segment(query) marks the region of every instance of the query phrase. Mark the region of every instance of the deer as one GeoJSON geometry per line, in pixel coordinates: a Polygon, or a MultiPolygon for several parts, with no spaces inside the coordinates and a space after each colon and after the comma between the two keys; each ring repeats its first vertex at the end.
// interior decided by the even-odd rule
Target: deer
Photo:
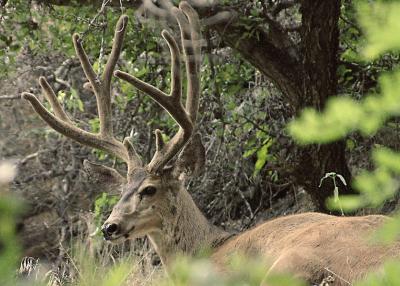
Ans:
{"type": "Polygon", "coordinates": [[[72,38],[75,50],[92,91],[96,96],[100,128],[99,133],[91,133],[76,126],[64,110],[54,91],[44,76],[38,79],[45,97],[50,104],[52,112],[46,109],[34,94],[26,92],[22,93],[22,98],[28,101],[39,116],[52,128],[59,133],[84,145],[102,150],[122,160],[127,166],[126,176],[122,175],[115,169],[85,160],[83,164],[86,171],[105,183],[122,190],[120,198],[102,227],[104,239],[112,243],[118,243],[139,237],[147,236],[167,272],[171,271],[175,258],[181,255],[193,256],[206,247],[211,249],[210,259],[222,273],[227,270],[226,264],[233,252],[251,257],[258,254],[269,259],[265,267],[266,277],[278,273],[288,273],[317,285],[325,276],[334,274],[334,285],[348,285],[364,277],[369,270],[380,270],[385,259],[399,256],[400,244],[387,245],[371,244],[367,239],[370,234],[391,218],[380,215],[373,215],[357,217],[340,217],[319,213],[306,213],[289,215],[264,222],[244,232],[235,233],[224,230],[210,223],[196,205],[185,186],[187,180],[200,174],[205,164],[205,151],[200,134],[196,130],[201,88],[200,78],[201,56],[201,27],[198,14],[187,2],[181,1],[179,5],[171,10],[180,30],[181,50],[173,36],[165,29],[161,33],[169,48],[171,57],[171,86],[168,94],[128,73],[115,69],[121,52],[128,19],[126,15],[121,16],[116,25],[111,53],[101,75],[96,74],[83,47],[82,40],[77,33],[72,38]],[[118,141],[113,132],[111,103],[112,93],[111,84],[113,76],[129,83],[150,97],[170,115],[180,128],[168,142],[164,142],[161,130],[155,130],[155,154],[146,165],[135,150],[132,135],[118,141]],[[182,102],[182,90],[181,61],[185,64],[187,82],[185,106],[182,102]]]}

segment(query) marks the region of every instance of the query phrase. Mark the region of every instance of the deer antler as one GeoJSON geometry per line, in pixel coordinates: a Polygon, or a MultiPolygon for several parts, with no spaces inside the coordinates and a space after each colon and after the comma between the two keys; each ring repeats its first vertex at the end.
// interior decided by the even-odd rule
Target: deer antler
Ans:
{"type": "Polygon", "coordinates": [[[181,2],[178,8],[172,8],[172,12],[179,24],[186,68],[187,82],[187,95],[185,109],[181,103],[182,87],[179,47],[173,37],[165,30],[161,33],[170,48],[172,65],[171,68],[171,89],[170,96],[153,86],[148,84],[133,76],[118,70],[114,72],[115,76],[127,81],[138,89],[147,94],[169,113],[174,120],[176,121],[180,128],[173,138],[166,145],[163,141],[160,129],[155,131],[156,139],[156,151],[151,161],[147,166],[148,172],[159,172],[177,153],[181,151],[192,135],[197,116],[199,102],[200,88],[200,79],[199,75],[201,58],[200,31],[200,25],[198,16],[194,9],[186,2],[181,2]]]}
{"type": "Polygon", "coordinates": [[[112,50],[104,71],[100,78],[96,74],[82,45],[82,41],[78,35],[74,34],[72,38],[77,55],[80,61],[85,74],[96,96],[100,126],[100,132],[96,134],[88,132],[77,127],[70,119],[61,106],[54,91],[44,77],[39,77],[39,83],[47,100],[50,104],[53,110],[54,114],[48,111],[33,94],[24,92],[21,97],[28,100],[34,109],[45,122],[56,131],[82,144],[102,150],[118,157],[128,164],[128,172],[142,165],[142,162],[131,144],[129,138],[125,138],[123,143],[119,141],[114,137],[112,123],[111,100],[111,81],[112,75],[121,52],[123,40],[128,20],[128,16],[124,15],[120,17],[116,26],[112,50]]]}
{"type": "MultiPolygon", "coordinates": [[[[114,72],[116,76],[130,83],[147,94],[168,112],[180,127],[177,133],[167,144],[163,142],[161,131],[156,129],[156,151],[151,161],[147,166],[148,172],[158,172],[183,148],[192,135],[197,116],[200,91],[200,79],[199,75],[201,58],[200,27],[198,15],[192,7],[186,2],[181,2],[178,8],[172,8],[172,12],[179,24],[187,74],[187,95],[185,108],[181,103],[182,92],[182,85],[179,48],[175,40],[165,29],[162,34],[170,49],[172,62],[171,72],[172,76],[170,96],[155,87],[144,82],[131,75],[118,70],[114,72]]],[[[96,74],[82,45],[82,41],[77,34],[73,35],[74,46],[78,57],[92,90],[96,96],[100,126],[100,132],[96,134],[85,131],[75,126],[63,109],[57,99],[56,94],[44,77],[39,78],[39,82],[46,98],[52,107],[54,114],[48,111],[33,94],[24,92],[21,97],[30,102],[34,109],[47,124],[58,132],[82,144],[99,149],[116,156],[128,163],[128,173],[143,165],[129,139],[125,137],[123,144],[114,137],[112,125],[111,98],[111,78],[122,48],[122,44],[127,24],[128,17],[124,15],[120,17],[116,26],[114,40],[111,54],[107,62],[104,72],[100,78],[96,74]]]]}

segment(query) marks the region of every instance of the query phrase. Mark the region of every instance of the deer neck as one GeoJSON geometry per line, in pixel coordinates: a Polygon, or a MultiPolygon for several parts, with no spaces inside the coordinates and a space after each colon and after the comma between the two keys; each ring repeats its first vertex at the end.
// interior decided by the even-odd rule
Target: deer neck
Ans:
{"type": "Polygon", "coordinates": [[[150,233],[148,236],[153,246],[160,257],[163,264],[168,271],[175,257],[182,255],[187,255],[192,256],[199,252],[200,250],[215,246],[232,235],[211,224],[208,221],[195,204],[189,193],[183,188],[176,194],[175,201],[175,213],[173,216],[165,215],[162,230],[150,233]]]}

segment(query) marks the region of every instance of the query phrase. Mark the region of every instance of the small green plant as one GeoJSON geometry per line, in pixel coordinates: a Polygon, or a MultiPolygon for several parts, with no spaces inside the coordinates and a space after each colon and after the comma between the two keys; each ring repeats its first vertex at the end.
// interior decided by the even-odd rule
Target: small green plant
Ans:
{"type": "Polygon", "coordinates": [[[324,180],[329,179],[331,179],[334,185],[333,194],[333,203],[337,205],[339,208],[341,212],[342,216],[344,216],[343,208],[342,207],[340,202],[339,193],[339,189],[337,185],[336,178],[339,178],[341,182],[342,182],[344,186],[347,186],[347,183],[343,176],[334,172],[328,172],[330,173],[326,173],[325,175],[320,181],[319,187],[321,187],[322,184],[324,180]]]}
{"type": "Polygon", "coordinates": [[[94,217],[97,228],[99,229],[101,225],[105,218],[105,214],[109,213],[114,205],[116,204],[118,200],[118,196],[113,195],[109,195],[109,194],[104,192],[96,199],[95,203],[94,212],[94,217]]]}

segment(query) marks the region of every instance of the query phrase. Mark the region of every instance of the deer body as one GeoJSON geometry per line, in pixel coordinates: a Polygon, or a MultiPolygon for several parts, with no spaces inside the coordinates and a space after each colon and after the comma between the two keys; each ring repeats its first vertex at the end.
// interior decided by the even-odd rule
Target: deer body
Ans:
{"type": "Polygon", "coordinates": [[[225,271],[225,264],[233,253],[251,256],[264,256],[270,261],[265,273],[276,273],[287,272],[303,278],[310,282],[317,282],[328,270],[342,279],[336,279],[333,285],[345,285],[365,275],[366,271],[379,268],[384,259],[400,254],[399,242],[391,247],[371,245],[366,240],[370,232],[378,228],[387,218],[380,216],[352,217],[336,217],[315,213],[293,215],[272,220],[243,233],[234,236],[210,224],[197,207],[184,187],[185,180],[191,176],[196,176],[205,164],[205,152],[200,135],[194,133],[200,96],[200,68],[201,60],[200,27],[198,15],[187,2],[181,1],[179,9],[174,7],[171,11],[178,22],[181,36],[181,49],[172,35],[165,31],[161,32],[171,51],[171,91],[169,95],[131,75],[115,69],[120,52],[128,20],[128,16],[121,16],[116,27],[112,50],[102,75],[96,74],[77,34],[73,39],[77,55],[88,80],[88,84],[97,100],[100,129],[98,135],[88,132],[76,126],[63,109],[54,92],[44,77],[38,79],[44,94],[54,113],[47,110],[32,93],[23,93],[22,98],[28,100],[40,117],[56,131],[81,143],[104,151],[119,158],[127,164],[126,178],[113,169],[85,161],[84,166],[88,173],[113,186],[122,186],[121,197],[103,226],[104,239],[115,243],[136,237],[147,235],[168,271],[176,255],[193,255],[203,248],[213,249],[211,258],[221,271],[225,271]],[[156,142],[155,155],[145,166],[134,148],[131,136],[121,142],[115,138],[112,126],[111,97],[111,84],[113,75],[128,82],[149,96],[167,111],[179,126],[179,130],[168,142],[164,142],[160,129],[155,132],[156,142]],[[181,51],[183,51],[187,81],[187,91],[185,107],[182,102],[181,51]]]}
{"type": "Polygon", "coordinates": [[[359,217],[338,217],[317,213],[305,213],[278,218],[264,223],[229,240],[223,245],[216,249],[212,256],[217,265],[224,265],[233,251],[252,257],[262,256],[268,260],[268,273],[291,273],[311,283],[319,284],[325,276],[332,275],[336,281],[331,285],[347,285],[364,277],[368,271],[377,270],[386,259],[399,256],[400,250],[400,242],[388,247],[371,241],[371,234],[390,218],[378,215],[374,215],[359,217]]]}

